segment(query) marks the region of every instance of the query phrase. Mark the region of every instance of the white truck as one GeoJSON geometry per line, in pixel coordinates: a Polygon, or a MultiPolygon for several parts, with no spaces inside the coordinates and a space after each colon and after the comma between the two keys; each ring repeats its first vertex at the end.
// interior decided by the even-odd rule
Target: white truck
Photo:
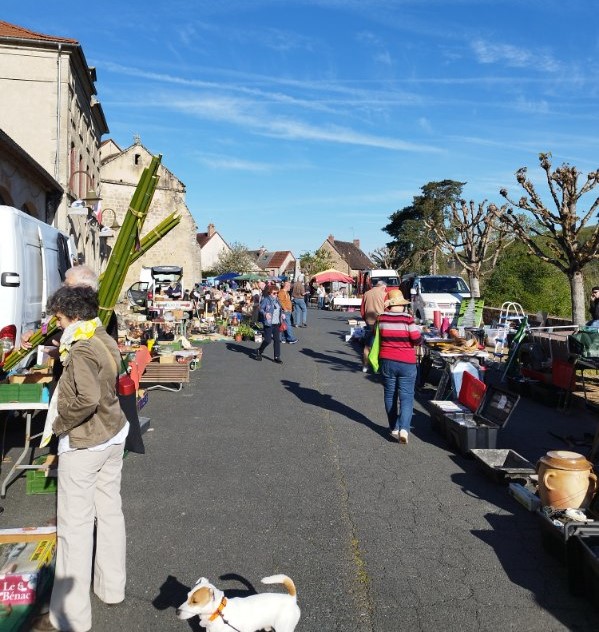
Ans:
{"type": "Polygon", "coordinates": [[[18,343],[22,332],[38,329],[46,315],[45,309],[48,296],[58,289],[64,280],[66,270],[71,266],[73,259],[73,249],[68,236],[50,225],[34,218],[15,208],[7,206],[0,206],[0,232],[2,243],[0,250],[0,365],[18,343]]]}
{"type": "Polygon", "coordinates": [[[379,281],[383,281],[386,283],[388,291],[392,289],[399,289],[400,283],[400,278],[396,271],[392,269],[367,269],[359,272],[358,285],[358,293],[361,294],[376,286],[379,281]]]}

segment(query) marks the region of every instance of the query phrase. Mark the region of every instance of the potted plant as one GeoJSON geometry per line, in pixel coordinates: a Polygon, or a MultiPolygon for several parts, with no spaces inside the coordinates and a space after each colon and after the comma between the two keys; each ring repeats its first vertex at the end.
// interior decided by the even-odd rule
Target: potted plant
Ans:
{"type": "Polygon", "coordinates": [[[237,334],[241,334],[242,338],[245,340],[253,340],[255,334],[254,330],[250,324],[246,322],[243,322],[237,326],[237,334]]]}

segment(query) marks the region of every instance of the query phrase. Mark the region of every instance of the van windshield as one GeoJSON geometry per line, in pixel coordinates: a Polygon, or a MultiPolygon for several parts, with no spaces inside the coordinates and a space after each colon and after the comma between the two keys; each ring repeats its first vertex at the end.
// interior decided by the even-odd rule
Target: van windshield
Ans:
{"type": "Polygon", "coordinates": [[[429,278],[422,278],[420,282],[422,293],[469,293],[469,289],[465,282],[460,277],[433,277],[429,278]]]}
{"type": "Polygon", "coordinates": [[[400,281],[398,277],[377,277],[372,277],[372,282],[374,287],[379,281],[384,281],[388,287],[399,287],[400,281]]]}

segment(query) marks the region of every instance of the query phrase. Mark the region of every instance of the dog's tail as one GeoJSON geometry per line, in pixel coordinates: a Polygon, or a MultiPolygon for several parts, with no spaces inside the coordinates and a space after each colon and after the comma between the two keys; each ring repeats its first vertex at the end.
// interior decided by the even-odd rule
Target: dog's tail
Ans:
{"type": "Polygon", "coordinates": [[[271,575],[273,576],[264,577],[261,581],[265,584],[280,584],[284,585],[288,592],[291,597],[296,597],[297,593],[295,585],[291,578],[283,574],[271,575]]]}

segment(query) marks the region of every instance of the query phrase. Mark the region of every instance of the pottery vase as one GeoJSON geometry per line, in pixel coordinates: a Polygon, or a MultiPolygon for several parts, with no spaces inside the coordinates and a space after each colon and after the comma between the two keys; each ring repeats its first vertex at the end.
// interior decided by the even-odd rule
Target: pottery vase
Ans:
{"type": "Polygon", "coordinates": [[[537,464],[538,481],[539,485],[538,492],[543,506],[550,506],[556,509],[579,508],[584,508],[588,507],[597,489],[597,476],[592,472],[593,466],[584,456],[577,453],[568,451],[557,450],[548,452],[537,464]]]}

